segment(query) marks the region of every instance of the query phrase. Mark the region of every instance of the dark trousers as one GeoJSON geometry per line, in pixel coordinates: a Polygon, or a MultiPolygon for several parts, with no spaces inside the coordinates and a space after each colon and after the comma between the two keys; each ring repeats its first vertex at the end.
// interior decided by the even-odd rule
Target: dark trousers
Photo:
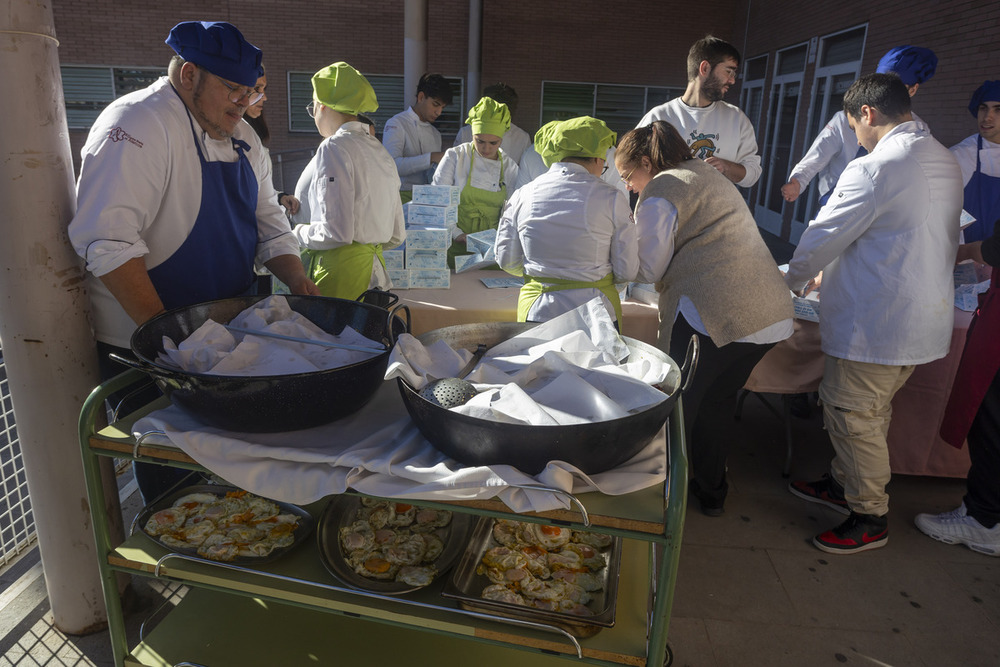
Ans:
{"type": "MultiPolygon", "coordinates": [[[[720,347],[715,346],[708,336],[700,335],[700,354],[697,367],[688,390],[682,397],[685,416],[685,428],[693,477],[703,497],[710,497],[720,501],[724,500],[728,489],[725,472],[729,441],[731,437],[731,421],[734,417],[738,390],[742,388],[753,368],[774,344],[733,343],[720,347]]],[[[680,314],[673,325],[669,355],[679,363],[683,360],[690,337],[698,334],[680,314]]]]}
{"type": "MultiPolygon", "coordinates": [[[[133,472],[144,503],[148,504],[179,484],[182,480],[196,474],[187,470],[150,463],[135,461],[133,465],[133,472]]],[[[119,416],[125,416],[144,406],[162,396],[162,392],[151,382],[132,386],[111,395],[108,399],[109,408],[119,416]]],[[[98,342],[97,347],[100,378],[102,382],[122,373],[130,367],[111,359],[108,355],[112,352],[127,358],[135,358],[132,350],[98,342]]]]}
{"type": "Polygon", "coordinates": [[[967,438],[971,462],[971,466],[967,479],[967,494],[964,499],[968,514],[974,518],[987,528],[991,528],[1000,522],[1000,372],[994,378],[981,404],[972,424],[967,438]]]}

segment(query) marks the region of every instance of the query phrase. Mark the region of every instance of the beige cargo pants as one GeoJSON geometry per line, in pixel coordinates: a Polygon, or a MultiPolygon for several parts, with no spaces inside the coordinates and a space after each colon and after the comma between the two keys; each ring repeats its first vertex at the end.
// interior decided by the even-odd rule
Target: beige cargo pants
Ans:
{"type": "Polygon", "coordinates": [[[913,372],[914,366],[891,366],[852,361],[826,355],[823,379],[819,387],[819,396],[823,403],[824,421],[835,451],[835,456],[831,464],[831,475],[845,489],[845,498],[851,510],[857,513],[879,516],[887,514],[889,497],[885,488],[891,477],[887,439],[892,410],[891,405],[892,398],[913,372]]]}

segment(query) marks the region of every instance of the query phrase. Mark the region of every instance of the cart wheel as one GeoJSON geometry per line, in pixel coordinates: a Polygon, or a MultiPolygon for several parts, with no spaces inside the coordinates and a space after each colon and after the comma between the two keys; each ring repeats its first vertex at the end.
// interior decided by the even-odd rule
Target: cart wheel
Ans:
{"type": "Polygon", "coordinates": [[[665,648],[665,656],[663,664],[663,667],[668,667],[672,665],[673,659],[673,652],[668,642],[665,648]]]}

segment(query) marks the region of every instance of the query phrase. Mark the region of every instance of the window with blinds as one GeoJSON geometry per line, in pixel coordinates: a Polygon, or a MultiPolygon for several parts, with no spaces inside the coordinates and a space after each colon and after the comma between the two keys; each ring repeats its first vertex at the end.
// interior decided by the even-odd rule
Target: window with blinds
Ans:
{"type": "Polygon", "coordinates": [[[60,67],[62,78],[68,125],[69,129],[89,129],[100,113],[110,102],[123,95],[148,86],[160,77],[166,74],[166,68],[119,68],[103,66],[78,66],[66,65],[60,67]]]}
{"type": "Polygon", "coordinates": [[[645,113],[650,109],[684,93],[682,88],[543,81],[540,126],[554,120],[563,120],[580,116],[591,116],[604,121],[609,127],[620,135],[634,128],[645,113]]]}

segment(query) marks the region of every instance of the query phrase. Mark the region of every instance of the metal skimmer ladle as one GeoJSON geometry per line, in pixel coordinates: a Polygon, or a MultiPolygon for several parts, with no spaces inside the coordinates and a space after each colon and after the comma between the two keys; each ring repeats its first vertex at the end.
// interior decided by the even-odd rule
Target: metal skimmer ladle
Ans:
{"type": "Polygon", "coordinates": [[[479,344],[471,359],[460,371],[457,377],[437,379],[429,383],[419,391],[419,395],[426,400],[439,406],[448,409],[465,404],[478,393],[474,385],[470,382],[464,379],[474,368],[484,355],[487,350],[486,344],[479,344]]]}

